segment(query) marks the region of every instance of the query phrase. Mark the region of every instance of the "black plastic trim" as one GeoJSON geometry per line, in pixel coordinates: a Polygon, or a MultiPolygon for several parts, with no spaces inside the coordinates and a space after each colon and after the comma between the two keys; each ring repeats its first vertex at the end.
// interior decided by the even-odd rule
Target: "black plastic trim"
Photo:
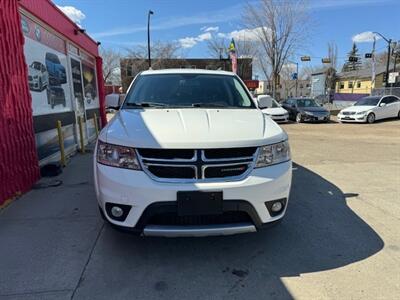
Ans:
{"type": "MultiPolygon", "coordinates": [[[[141,233],[147,224],[151,217],[157,214],[164,213],[177,213],[177,201],[166,201],[164,202],[159,202],[151,204],[147,207],[140,218],[135,227],[129,227],[117,225],[110,223],[112,227],[120,231],[127,232],[136,233],[141,233]]],[[[263,223],[259,217],[255,209],[248,201],[242,200],[223,200],[223,212],[232,211],[242,211],[247,213],[258,230],[269,227],[281,221],[281,219],[271,222],[263,223]]],[[[104,216],[101,207],[100,210],[105,220],[108,221],[104,216]]],[[[120,206],[120,204],[105,203],[111,205],[116,205],[120,206]]],[[[273,201],[267,201],[270,202],[275,202],[273,201]]]]}
{"type": "Polygon", "coordinates": [[[271,217],[273,217],[278,216],[284,212],[286,206],[287,200],[286,198],[281,198],[283,199],[279,199],[265,202],[265,205],[267,208],[271,217]],[[272,209],[272,204],[276,202],[281,202],[283,206],[282,205],[282,209],[278,212],[273,212],[272,209]]]}
{"type": "Polygon", "coordinates": [[[122,222],[125,221],[125,220],[128,215],[130,211],[132,206],[130,205],[128,205],[120,204],[106,202],[105,207],[108,217],[114,220],[122,222]],[[123,212],[122,216],[118,217],[116,217],[111,214],[111,210],[113,206],[117,206],[120,207],[123,211],[123,212]]]}

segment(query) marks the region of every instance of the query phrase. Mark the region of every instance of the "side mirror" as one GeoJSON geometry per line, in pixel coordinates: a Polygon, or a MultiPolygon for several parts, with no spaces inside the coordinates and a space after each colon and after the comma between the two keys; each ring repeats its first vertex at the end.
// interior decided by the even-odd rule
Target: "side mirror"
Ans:
{"type": "Polygon", "coordinates": [[[259,96],[258,99],[258,105],[260,109],[264,109],[267,108],[272,107],[272,98],[267,96],[259,96]]]}
{"type": "Polygon", "coordinates": [[[378,106],[382,107],[386,106],[386,103],[380,103],[380,105],[378,106]]]}
{"type": "Polygon", "coordinates": [[[118,94],[114,93],[105,96],[106,107],[115,110],[119,110],[125,98],[125,94],[118,94]]]}

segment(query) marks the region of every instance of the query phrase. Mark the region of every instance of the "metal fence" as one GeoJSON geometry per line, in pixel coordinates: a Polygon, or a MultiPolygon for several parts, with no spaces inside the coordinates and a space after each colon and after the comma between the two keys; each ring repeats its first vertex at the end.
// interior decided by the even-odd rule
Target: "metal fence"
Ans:
{"type": "Polygon", "coordinates": [[[371,95],[376,96],[391,95],[395,95],[399,97],[400,97],[400,87],[389,87],[385,88],[377,88],[372,90],[371,95]]]}

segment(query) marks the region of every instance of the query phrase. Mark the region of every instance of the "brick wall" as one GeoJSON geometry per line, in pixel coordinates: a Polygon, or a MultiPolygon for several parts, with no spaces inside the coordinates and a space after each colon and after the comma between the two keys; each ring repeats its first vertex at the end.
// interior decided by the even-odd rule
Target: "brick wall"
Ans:
{"type": "Polygon", "coordinates": [[[29,190],[32,185],[39,177],[39,170],[34,137],[31,100],[27,79],[27,68],[25,61],[23,50],[23,46],[24,40],[22,32],[17,0],[0,0],[0,7],[0,125],[0,205],[10,198],[21,192],[29,190]]]}

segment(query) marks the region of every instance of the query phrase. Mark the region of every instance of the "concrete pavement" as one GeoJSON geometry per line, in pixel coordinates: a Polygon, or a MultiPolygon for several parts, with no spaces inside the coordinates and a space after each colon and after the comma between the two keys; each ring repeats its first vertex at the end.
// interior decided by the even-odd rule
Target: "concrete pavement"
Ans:
{"type": "Polygon", "coordinates": [[[137,237],[117,232],[103,223],[98,214],[93,188],[91,154],[76,155],[60,177],[64,184],[56,187],[31,191],[0,212],[0,299],[241,299],[395,299],[400,292],[400,218],[400,121],[389,121],[371,125],[319,124],[289,124],[284,126],[290,136],[293,156],[295,162],[292,194],[286,218],[280,225],[258,233],[225,237],[173,239],[137,237]]]}

